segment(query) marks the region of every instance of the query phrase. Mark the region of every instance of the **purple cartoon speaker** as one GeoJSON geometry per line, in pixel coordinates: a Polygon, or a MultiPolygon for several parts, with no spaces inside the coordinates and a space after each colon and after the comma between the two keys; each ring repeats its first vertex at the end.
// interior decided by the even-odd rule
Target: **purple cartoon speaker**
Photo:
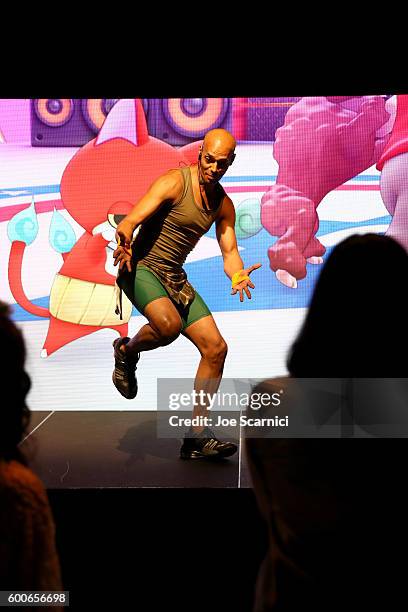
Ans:
{"type": "Polygon", "coordinates": [[[145,110],[149,134],[172,145],[184,145],[202,138],[207,131],[214,128],[224,128],[231,131],[232,117],[232,106],[230,98],[171,98],[167,99],[143,99],[143,105],[145,110]]]}
{"type": "Polygon", "coordinates": [[[31,103],[31,144],[38,147],[69,146],[82,146],[95,137],[102,126],[107,115],[118,99],[33,99],[31,103]]]}

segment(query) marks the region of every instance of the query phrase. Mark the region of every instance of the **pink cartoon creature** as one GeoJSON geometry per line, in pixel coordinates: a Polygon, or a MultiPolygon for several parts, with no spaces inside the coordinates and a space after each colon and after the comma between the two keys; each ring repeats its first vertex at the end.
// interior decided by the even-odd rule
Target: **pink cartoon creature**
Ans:
{"type": "Polygon", "coordinates": [[[391,223],[385,235],[395,238],[408,252],[408,95],[398,95],[391,99],[394,103],[391,108],[393,116],[393,123],[391,135],[377,164],[377,169],[381,171],[380,185],[381,195],[385,206],[392,217],[391,223]]]}
{"type": "MultiPolygon", "coordinates": [[[[383,96],[361,96],[355,97],[334,96],[330,97],[304,97],[291,107],[286,115],[284,125],[277,130],[274,148],[274,156],[279,165],[276,183],[266,191],[261,201],[261,222],[266,231],[279,238],[268,250],[270,265],[278,280],[289,287],[295,288],[298,281],[306,276],[306,263],[321,264],[325,248],[315,236],[319,226],[317,208],[325,195],[379,161],[389,137],[393,121],[392,102],[383,96]]],[[[408,152],[408,126],[405,130],[405,147],[408,152]]],[[[396,149],[401,148],[401,144],[396,144],[396,149]]],[[[393,214],[393,205],[389,210],[393,214]]]]}
{"type": "Polygon", "coordinates": [[[177,149],[162,141],[149,136],[141,100],[121,99],[111,110],[97,137],[81,148],[68,163],[61,178],[60,191],[64,207],[84,231],[76,243],[61,251],[63,262],[50,290],[49,308],[32,304],[25,294],[21,278],[22,265],[25,248],[35,237],[35,231],[28,241],[19,236],[19,227],[27,226],[27,221],[21,218],[11,220],[13,232],[9,232],[12,242],[9,261],[9,282],[11,291],[17,302],[30,313],[51,319],[41,355],[45,358],[72,341],[102,329],[109,328],[126,337],[132,309],[131,303],[123,296],[122,320],[116,310],[115,276],[108,271],[107,259],[112,260],[112,243],[117,225],[129,212],[156,178],[169,169],[192,163],[196,159],[201,142],[195,142],[177,149]]]}

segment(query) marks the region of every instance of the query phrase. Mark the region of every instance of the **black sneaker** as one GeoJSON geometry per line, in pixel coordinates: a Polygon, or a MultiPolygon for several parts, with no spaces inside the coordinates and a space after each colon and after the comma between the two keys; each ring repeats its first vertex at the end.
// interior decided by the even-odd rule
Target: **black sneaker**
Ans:
{"type": "Polygon", "coordinates": [[[120,346],[124,343],[126,344],[131,339],[128,337],[122,337],[114,340],[113,344],[114,350],[115,367],[112,376],[113,383],[122,396],[128,399],[132,399],[136,397],[138,389],[137,381],[135,375],[136,365],[140,357],[139,353],[136,358],[130,359],[124,352],[120,350],[120,346]]]}
{"type": "Polygon", "coordinates": [[[230,442],[225,442],[218,440],[212,430],[207,427],[203,431],[198,434],[194,434],[191,430],[185,434],[184,441],[180,450],[180,457],[183,459],[201,459],[199,458],[214,459],[228,457],[234,454],[237,450],[237,446],[230,442]]]}

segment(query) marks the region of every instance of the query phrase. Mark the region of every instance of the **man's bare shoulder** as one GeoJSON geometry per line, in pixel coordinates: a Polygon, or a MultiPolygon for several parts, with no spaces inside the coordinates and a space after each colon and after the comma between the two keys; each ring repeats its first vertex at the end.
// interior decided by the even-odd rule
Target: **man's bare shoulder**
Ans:
{"type": "Polygon", "coordinates": [[[162,175],[171,178],[176,181],[181,182],[183,182],[183,178],[181,169],[179,168],[174,168],[170,169],[165,173],[162,175]]]}
{"type": "Polygon", "coordinates": [[[178,169],[170,169],[156,179],[152,186],[155,191],[158,190],[168,199],[174,199],[178,198],[183,189],[184,185],[184,180],[181,171],[178,169]]]}

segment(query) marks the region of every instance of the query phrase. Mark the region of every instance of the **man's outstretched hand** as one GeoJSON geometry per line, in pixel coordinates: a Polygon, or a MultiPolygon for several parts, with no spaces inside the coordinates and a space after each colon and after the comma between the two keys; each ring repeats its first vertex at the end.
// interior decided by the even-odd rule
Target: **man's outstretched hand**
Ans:
{"type": "Polygon", "coordinates": [[[239,277],[244,277],[240,283],[238,277],[236,282],[232,288],[231,295],[235,295],[238,291],[240,295],[240,302],[244,302],[244,290],[249,300],[251,298],[251,294],[249,288],[255,288],[255,286],[250,279],[245,277],[250,275],[253,271],[261,267],[262,263],[258,263],[253,265],[248,268],[239,271],[239,277]]]}

